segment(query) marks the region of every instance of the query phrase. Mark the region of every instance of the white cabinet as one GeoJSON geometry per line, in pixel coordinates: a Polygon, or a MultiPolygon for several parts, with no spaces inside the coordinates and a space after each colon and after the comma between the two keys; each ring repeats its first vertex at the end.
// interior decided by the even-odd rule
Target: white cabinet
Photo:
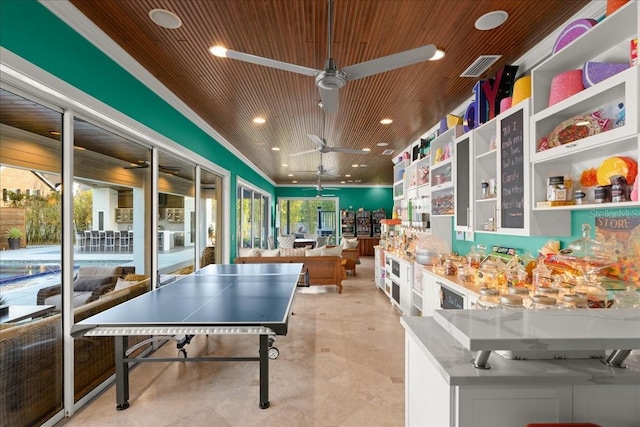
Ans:
{"type": "Polygon", "coordinates": [[[387,268],[386,280],[390,288],[391,303],[399,308],[404,315],[412,315],[413,271],[413,263],[393,255],[385,254],[385,257],[388,263],[387,268]]]}
{"type": "Polygon", "coordinates": [[[381,247],[377,246],[374,249],[374,273],[375,283],[377,287],[384,291],[385,289],[385,273],[386,275],[384,251],[381,247]]]}
{"type": "MultiPolygon", "coordinates": [[[[528,148],[530,144],[530,100],[526,99],[470,132],[457,139],[460,149],[469,145],[470,149],[468,169],[472,175],[463,184],[469,183],[470,188],[467,196],[470,200],[470,211],[456,209],[456,224],[459,231],[472,231],[482,233],[494,233],[529,236],[565,236],[570,234],[570,214],[566,212],[531,212],[531,182],[530,153],[528,148]]],[[[467,199],[457,195],[458,206],[463,206],[467,199]]],[[[457,169],[462,170],[464,165],[461,159],[457,169]]]]}
{"type": "Polygon", "coordinates": [[[473,197],[472,190],[474,187],[474,175],[475,161],[471,162],[474,143],[473,138],[474,132],[468,132],[455,140],[454,180],[455,192],[455,214],[454,227],[455,231],[473,232],[473,197]]]}
{"type": "Polygon", "coordinates": [[[429,171],[431,186],[431,216],[441,216],[445,215],[452,216],[454,213],[454,193],[453,168],[455,153],[455,144],[454,140],[463,133],[463,129],[461,125],[456,125],[434,139],[431,144],[430,167],[429,171]]]}
{"type": "MultiPolygon", "coordinates": [[[[532,201],[535,211],[585,209],[640,206],[639,202],[629,202],[613,204],[594,204],[591,192],[586,190],[587,200],[580,205],[550,206],[547,202],[547,180],[548,176],[572,176],[574,185],[579,183],[581,172],[590,168],[597,168],[604,159],[613,156],[626,156],[638,161],[640,149],[639,130],[640,113],[639,98],[640,67],[634,66],[577,93],[549,107],[548,103],[552,79],[561,72],[582,68],[586,62],[604,62],[629,63],[631,38],[637,38],[640,19],[640,7],[637,1],[631,1],[611,15],[607,17],[566,47],[555,54],[532,70],[532,98],[533,108],[531,121],[532,201]],[[592,116],[594,112],[614,109],[624,106],[624,122],[613,119],[611,129],[598,132],[594,130],[584,133],[585,137],[549,148],[543,144],[544,139],[549,137],[554,128],[578,116],[592,116]]],[[[577,125],[567,131],[576,130],[577,125]]]]}

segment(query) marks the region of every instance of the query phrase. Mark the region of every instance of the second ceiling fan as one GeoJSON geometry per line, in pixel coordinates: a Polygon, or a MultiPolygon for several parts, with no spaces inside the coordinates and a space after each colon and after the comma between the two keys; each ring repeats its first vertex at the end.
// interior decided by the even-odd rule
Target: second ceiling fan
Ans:
{"type": "Polygon", "coordinates": [[[324,69],[320,70],[240,52],[229,50],[221,46],[214,46],[209,49],[212,54],[216,56],[229,58],[314,77],[321,96],[323,110],[329,113],[338,112],[338,90],[348,82],[381,73],[426,61],[432,58],[437,53],[437,48],[431,44],[375,59],[338,69],[332,54],[333,34],[333,0],[328,0],[328,44],[327,48],[328,54],[324,69]]]}

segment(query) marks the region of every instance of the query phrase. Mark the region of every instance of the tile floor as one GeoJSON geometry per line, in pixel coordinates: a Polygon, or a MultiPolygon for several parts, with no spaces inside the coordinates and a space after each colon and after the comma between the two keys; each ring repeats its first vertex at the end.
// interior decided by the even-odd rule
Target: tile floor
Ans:
{"type": "MultiPolygon", "coordinates": [[[[111,387],[73,416],[58,424],[68,426],[305,426],[404,426],[404,332],[399,322],[399,312],[391,306],[387,297],[375,287],[373,279],[373,257],[365,257],[357,268],[357,276],[345,278],[343,294],[337,294],[335,287],[321,286],[300,289],[296,298],[288,335],[278,337],[275,344],[281,352],[279,358],[270,362],[270,408],[263,410],[258,407],[259,395],[258,366],[257,362],[144,363],[133,369],[130,376],[130,408],[124,411],[115,411],[115,386],[111,387]]],[[[257,337],[197,336],[188,347],[188,356],[211,355],[257,355],[257,337]]],[[[177,355],[174,344],[166,344],[156,354],[167,357],[177,355]]]]}

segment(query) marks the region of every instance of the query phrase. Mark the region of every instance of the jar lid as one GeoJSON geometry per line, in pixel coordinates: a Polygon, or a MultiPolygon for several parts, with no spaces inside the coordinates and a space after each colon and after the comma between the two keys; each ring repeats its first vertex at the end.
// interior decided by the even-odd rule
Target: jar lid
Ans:
{"type": "Polygon", "coordinates": [[[501,295],[500,298],[500,303],[504,305],[513,306],[522,306],[523,301],[521,296],[517,295],[510,294],[506,295],[501,295]]]}
{"type": "Polygon", "coordinates": [[[509,290],[509,294],[516,295],[526,295],[530,292],[529,291],[527,288],[523,287],[510,287],[509,290]]]}
{"type": "Polygon", "coordinates": [[[582,303],[586,304],[588,300],[586,295],[584,294],[567,294],[563,296],[563,301],[568,302],[582,303]]]}
{"type": "Polygon", "coordinates": [[[553,298],[543,295],[542,295],[537,294],[532,297],[533,302],[538,304],[547,305],[556,305],[556,300],[553,298]]]}
{"type": "Polygon", "coordinates": [[[479,289],[480,295],[493,296],[499,295],[499,291],[496,289],[484,288],[479,289]]]}
{"type": "Polygon", "coordinates": [[[559,289],[555,288],[547,287],[539,287],[538,290],[540,293],[545,294],[557,294],[559,293],[559,289]]]}

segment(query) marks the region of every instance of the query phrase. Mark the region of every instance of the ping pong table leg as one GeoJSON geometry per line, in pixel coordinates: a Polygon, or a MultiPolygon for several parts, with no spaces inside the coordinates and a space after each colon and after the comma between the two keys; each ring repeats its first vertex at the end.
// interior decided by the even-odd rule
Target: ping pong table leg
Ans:
{"type": "Polygon", "coordinates": [[[269,335],[260,335],[259,355],[260,373],[259,381],[260,383],[260,402],[259,406],[262,410],[268,408],[270,405],[268,396],[269,392],[269,368],[268,345],[269,335]]]}
{"type": "Polygon", "coordinates": [[[128,337],[124,336],[115,336],[115,360],[116,382],[116,390],[117,410],[123,410],[129,408],[129,381],[128,362],[124,362],[126,348],[128,347],[128,337]]]}

